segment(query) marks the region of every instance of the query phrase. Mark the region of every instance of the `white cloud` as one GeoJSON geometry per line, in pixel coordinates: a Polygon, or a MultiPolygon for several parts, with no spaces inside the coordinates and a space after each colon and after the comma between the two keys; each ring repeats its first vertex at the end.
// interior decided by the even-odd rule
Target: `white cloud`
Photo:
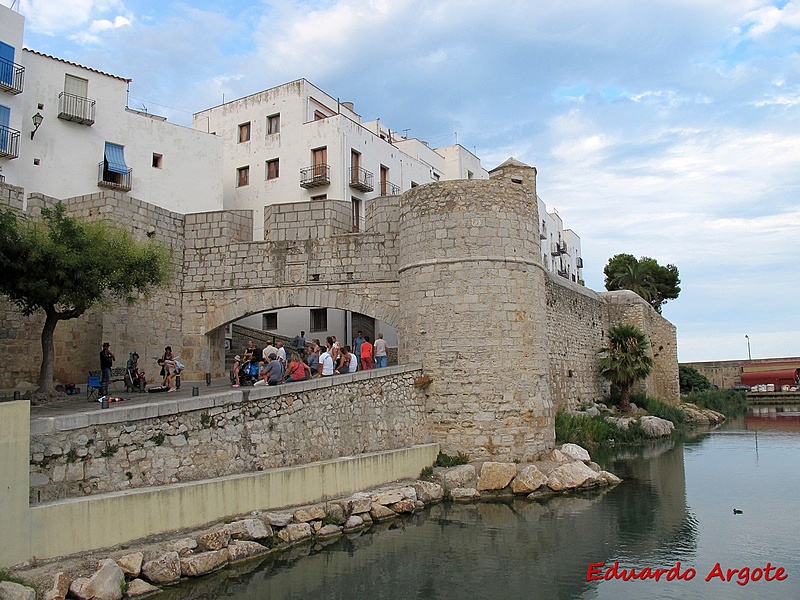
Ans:
{"type": "Polygon", "coordinates": [[[746,24],[745,31],[745,37],[753,39],[757,39],[772,33],[779,28],[784,27],[790,29],[800,29],[800,3],[793,0],[781,8],[772,5],[760,7],[747,13],[743,19],[746,24]]]}
{"type": "Polygon", "coordinates": [[[81,27],[111,12],[126,13],[122,0],[72,0],[68,1],[60,0],[21,0],[20,9],[26,18],[26,27],[38,32],[53,35],[81,27]]]}

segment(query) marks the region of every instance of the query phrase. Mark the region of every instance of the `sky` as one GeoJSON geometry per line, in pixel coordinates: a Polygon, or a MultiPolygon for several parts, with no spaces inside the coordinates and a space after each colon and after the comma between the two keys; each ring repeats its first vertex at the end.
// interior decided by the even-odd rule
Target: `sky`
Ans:
{"type": "Polygon", "coordinates": [[[663,315],[677,326],[680,362],[748,358],[748,340],[753,358],[800,356],[800,322],[795,295],[800,291],[800,0],[571,0],[314,0],[153,2],[141,0],[0,0],[26,16],[25,47],[131,79],[129,105],[189,126],[193,112],[303,77],[333,96],[352,103],[366,122],[374,119],[437,147],[457,142],[476,153],[490,170],[511,156],[538,169],[538,195],[581,238],[586,286],[603,291],[603,268],[612,255],[626,253],[679,267],[681,295],[664,306],[663,315]]]}

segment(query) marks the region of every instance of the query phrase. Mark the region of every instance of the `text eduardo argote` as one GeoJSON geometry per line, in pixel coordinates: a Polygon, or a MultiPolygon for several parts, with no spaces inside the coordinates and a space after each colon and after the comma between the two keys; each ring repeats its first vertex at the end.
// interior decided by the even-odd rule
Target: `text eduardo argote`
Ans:
{"type": "MultiPolygon", "coordinates": [[[[619,562],[615,561],[612,566],[606,567],[606,562],[592,563],[588,565],[586,577],[586,581],[606,581],[617,580],[690,581],[697,575],[696,570],[690,567],[683,568],[680,561],[670,568],[632,567],[620,567],[619,562]]],[[[787,580],[788,575],[783,566],[774,566],[768,561],[764,567],[757,567],[723,568],[718,561],[708,572],[704,579],[705,582],[717,581],[728,582],[735,581],[739,586],[744,586],[751,582],[762,581],[770,582],[787,580]]]]}

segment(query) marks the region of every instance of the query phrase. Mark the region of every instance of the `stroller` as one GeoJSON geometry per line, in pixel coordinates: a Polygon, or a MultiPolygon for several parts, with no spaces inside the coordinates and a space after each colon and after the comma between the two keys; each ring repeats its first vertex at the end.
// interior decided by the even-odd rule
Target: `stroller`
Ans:
{"type": "Polygon", "coordinates": [[[255,357],[240,367],[240,372],[239,376],[241,385],[252,385],[259,379],[260,371],[260,365],[255,357]]]}

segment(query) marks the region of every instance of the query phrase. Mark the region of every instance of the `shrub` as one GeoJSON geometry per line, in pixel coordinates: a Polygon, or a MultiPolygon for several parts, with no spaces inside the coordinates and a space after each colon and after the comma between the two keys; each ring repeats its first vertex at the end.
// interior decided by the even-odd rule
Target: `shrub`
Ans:
{"type": "Polygon", "coordinates": [[[562,410],[556,412],[555,427],[557,443],[574,443],[587,448],[596,448],[606,446],[643,443],[649,439],[638,423],[631,423],[627,429],[605,420],[603,416],[588,417],[569,414],[562,410]]]}
{"type": "Polygon", "coordinates": [[[712,389],[707,391],[693,392],[682,395],[682,401],[692,403],[702,408],[706,408],[720,412],[728,418],[733,418],[747,413],[747,400],[746,393],[730,390],[718,390],[712,389]]]}
{"type": "Polygon", "coordinates": [[[651,415],[673,422],[676,428],[683,424],[685,420],[685,416],[681,410],[677,407],[648,396],[645,394],[638,394],[633,397],[635,403],[646,411],[651,415]]]}
{"type": "Polygon", "coordinates": [[[419,477],[420,480],[428,480],[432,477],[433,473],[433,467],[431,466],[425,466],[421,471],[419,477]]]}
{"type": "Polygon", "coordinates": [[[692,391],[698,391],[709,390],[714,387],[708,378],[693,367],[684,365],[680,365],[679,369],[680,392],[684,393],[692,391]]]}
{"type": "Polygon", "coordinates": [[[440,467],[450,467],[467,464],[469,463],[469,455],[460,452],[454,457],[440,451],[436,460],[435,466],[440,467]]]}

